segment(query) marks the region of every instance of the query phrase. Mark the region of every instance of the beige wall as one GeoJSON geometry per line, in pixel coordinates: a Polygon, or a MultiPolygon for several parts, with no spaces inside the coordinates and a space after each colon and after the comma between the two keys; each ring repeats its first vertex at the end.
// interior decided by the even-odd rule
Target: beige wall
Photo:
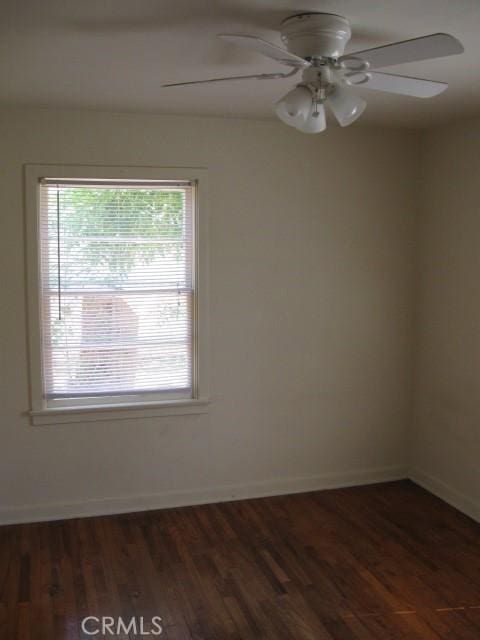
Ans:
{"type": "Polygon", "coordinates": [[[422,214],[419,219],[418,272],[418,306],[416,351],[418,355],[416,372],[415,417],[411,434],[412,477],[472,515],[480,518],[480,119],[433,131],[423,137],[423,165],[422,214]]]}
{"type": "MultiPolygon", "coordinates": [[[[1,335],[3,350],[0,439],[0,520],[7,521],[125,510],[265,493],[284,492],[403,476],[406,459],[405,430],[410,418],[413,233],[418,173],[418,146],[415,134],[375,129],[335,129],[319,136],[305,136],[274,122],[166,117],[67,111],[28,110],[0,112],[0,186],[2,302],[1,335]],[[25,288],[22,165],[27,163],[207,166],[210,184],[211,410],[205,415],[37,427],[29,426],[25,309],[25,288]]],[[[473,225],[473,210],[464,214],[473,225]]]]}

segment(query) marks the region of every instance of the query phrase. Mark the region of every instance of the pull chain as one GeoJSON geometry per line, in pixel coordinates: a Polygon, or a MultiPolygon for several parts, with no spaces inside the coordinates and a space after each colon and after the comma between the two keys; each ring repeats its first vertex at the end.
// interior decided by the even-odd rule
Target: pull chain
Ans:
{"type": "Polygon", "coordinates": [[[313,106],[312,117],[318,118],[320,114],[319,113],[318,108],[319,104],[322,104],[325,96],[325,90],[321,88],[319,89],[315,89],[313,93],[312,100],[313,98],[313,106]]]}

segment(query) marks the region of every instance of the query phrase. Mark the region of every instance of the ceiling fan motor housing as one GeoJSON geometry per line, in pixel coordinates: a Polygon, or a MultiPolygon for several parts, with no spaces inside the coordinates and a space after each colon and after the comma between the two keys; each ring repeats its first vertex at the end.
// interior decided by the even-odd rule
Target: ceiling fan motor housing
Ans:
{"type": "Polygon", "coordinates": [[[334,14],[320,13],[304,13],[287,18],[281,25],[281,38],[289,52],[306,59],[325,58],[337,58],[343,55],[345,47],[351,36],[350,22],[345,18],[334,14]]]}

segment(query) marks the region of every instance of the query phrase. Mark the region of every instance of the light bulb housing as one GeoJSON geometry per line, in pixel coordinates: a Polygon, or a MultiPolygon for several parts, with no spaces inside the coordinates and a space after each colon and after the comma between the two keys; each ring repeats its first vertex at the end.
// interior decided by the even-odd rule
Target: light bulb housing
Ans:
{"type": "Polygon", "coordinates": [[[326,129],[326,115],[323,103],[316,103],[318,104],[313,104],[305,120],[299,125],[295,125],[298,130],[304,133],[313,134],[320,133],[326,129]]]}
{"type": "Polygon", "coordinates": [[[275,104],[275,111],[277,115],[285,124],[296,127],[301,126],[305,121],[311,109],[313,101],[312,93],[309,88],[303,85],[298,85],[275,104]]]}
{"type": "Polygon", "coordinates": [[[361,116],[367,106],[367,102],[359,96],[342,86],[336,85],[333,90],[326,99],[326,103],[333,113],[339,124],[343,127],[350,125],[361,116]]]}

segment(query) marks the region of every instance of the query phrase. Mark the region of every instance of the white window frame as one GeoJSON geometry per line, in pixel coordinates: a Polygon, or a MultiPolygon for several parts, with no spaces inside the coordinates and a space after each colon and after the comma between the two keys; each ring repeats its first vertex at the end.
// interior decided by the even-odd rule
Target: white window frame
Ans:
{"type": "Polygon", "coordinates": [[[28,317],[31,408],[29,412],[32,424],[41,425],[108,420],[132,419],[201,413],[208,412],[209,396],[209,383],[208,278],[208,265],[207,170],[202,168],[126,167],[75,165],[44,165],[30,164],[25,166],[25,187],[28,317]],[[108,180],[147,180],[190,181],[195,183],[196,194],[193,218],[195,255],[194,261],[193,350],[193,398],[145,402],[137,401],[119,404],[87,405],[71,407],[46,407],[43,391],[43,379],[41,327],[39,205],[39,186],[42,178],[108,180]]]}

